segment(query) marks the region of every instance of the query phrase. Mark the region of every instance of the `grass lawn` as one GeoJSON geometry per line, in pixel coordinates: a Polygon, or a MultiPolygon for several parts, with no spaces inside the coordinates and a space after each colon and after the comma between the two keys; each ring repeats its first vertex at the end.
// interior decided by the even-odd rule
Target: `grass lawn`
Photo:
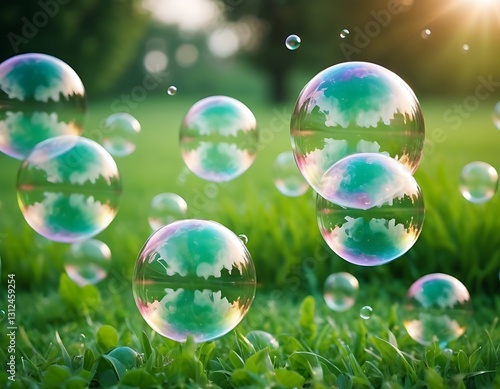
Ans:
{"type": "MultiPolygon", "coordinates": [[[[459,170],[468,162],[481,159],[500,170],[500,133],[490,120],[494,101],[485,101],[462,117],[453,112],[463,99],[423,99],[427,141],[422,163],[416,175],[425,197],[426,218],[422,234],[412,250],[392,263],[372,269],[351,265],[330,252],[317,229],[314,198],[310,191],[299,198],[285,198],[273,185],[272,166],[277,153],[290,149],[288,124],[294,102],[274,107],[254,98],[236,95],[255,112],[261,132],[261,149],[253,166],[242,176],[227,184],[212,184],[200,179],[185,169],[178,147],[178,128],[190,105],[204,96],[186,97],[180,92],[175,96],[149,96],[130,111],[143,126],[135,153],[116,160],[124,183],[119,213],[108,229],[96,237],[108,244],[114,256],[108,278],[95,286],[79,287],[64,275],[63,258],[66,246],[41,239],[26,225],[15,200],[15,179],[20,162],[0,154],[0,253],[2,260],[2,309],[7,310],[4,298],[9,274],[16,274],[16,383],[10,382],[4,368],[0,372],[0,387],[58,387],[77,388],[105,386],[130,387],[258,387],[289,388],[297,387],[436,388],[500,388],[499,270],[500,266],[500,196],[483,205],[468,204],[458,191],[459,170]],[[189,217],[214,220],[249,238],[248,248],[254,260],[258,277],[257,297],[247,316],[235,330],[215,341],[197,345],[190,341],[180,345],[153,333],[134,306],[130,281],[135,259],[150,230],[146,219],[151,197],[162,192],[176,192],[189,204],[189,217]],[[436,344],[424,347],[412,340],[402,326],[402,305],[407,288],[421,275],[438,272],[450,274],[460,279],[470,290],[474,314],[468,318],[466,334],[443,349],[436,344]],[[322,284],[329,273],[347,270],[360,280],[360,294],[353,309],[341,314],[328,310],[322,298],[322,284]],[[280,345],[271,342],[248,335],[253,330],[268,331],[280,345]],[[373,306],[374,314],[370,320],[361,320],[358,312],[363,305],[373,306]],[[109,349],[122,346],[109,357],[109,349]]],[[[112,113],[113,101],[90,101],[86,135],[97,140],[101,137],[99,122],[112,113]]],[[[0,336],[0,360],[5,368],[9,340],[5,326],[0,336]]]]}

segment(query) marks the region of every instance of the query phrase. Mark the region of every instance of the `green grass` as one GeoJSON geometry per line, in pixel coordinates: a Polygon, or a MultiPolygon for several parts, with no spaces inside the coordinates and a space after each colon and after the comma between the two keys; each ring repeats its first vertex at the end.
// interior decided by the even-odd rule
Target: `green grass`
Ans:
{"type": "MultiPolygon", "coordinates": [[[[210,384],[221,387],[404,387],[499,387],[500,330],[497,324],[500,304],[498,271],[500,267],[500,200],[498,196],[482,206],[467,203],[458,192],[458,177],[463,164],[482,159],[500,170],[500,135],[491,122],[492,103],[484,102],[454,129],[442,115],[461,100],[423,100],[428,144],[416,176],[424,194],[426,210],[424,229],[414,248],[400,259],[381,267],[367,268],[351,265],[332,254],[323,241],[316,226],[315,203],[311,192],[299,198],[285,198],[273,187],[272,164],[277,153],[290,149],[288,120],[293,104],[274,107],[256,99],[237,96],[255,112],[262,134],[262,146],[256,161],[246,174],[225,185],[208,184],[185,170],[177,144],[179,123],[191,104],[205,96],[183,97],[181,93],[175,96],[150,96],[131,112],[142,124],[141,137],[133,154],[117,160],[124,186],[120,212],[108,229],[96,237],[107,243],[113,252],[113,264],[108,279],[94,287],[79,288],[63,275],[64,245],[41,240],[25,223],[15,201],[15,179],[20,162],[0,155],[0,253],[2,260],[2,296],[6,290],[7,274],[16,273],[17,365],[18,386],[80,388],[100,381],[110,384],[119,379],[119,387],[205,387],[210,384]],[[136,256],[150,232],[146,217],[151,197],[165,191],[181,194],[190,206],[189,217],[217,220],[238,234],[243,233],[249,237],[248,247],[255,262],[259,282],[255,304],[238,328],[219,340],[197,346],[188,342],[182,346],[154,334],[141,317],[133,301],[130,280],[136,256]],[[471,292],[474,311],[467,324],[467,334],[450,344],[451,353],[435,345],[424,347],[411,340],[402,325],[402,304],[407,287],[420,276],[432,272],[448,273],[460,279],[471,292]],[[343,315],[329,311],[322,300],[321,287],[328,273],[347,270],[360,280],[361,290],[356,306],[343,315]],[[245,339],[251,330],[264,330],[274,335],[281,346],[276,350],[264,348],[245,339]],[[114,346],[129,347],[145,356],[135,359],[127,371],[127,350],[117,352],[126,363],[118,362],[107,354],[114,346]],[[374,316],[368,321],[359,319],[359,309],[366,304],[374,307],[374,316]]],[[[111,101],[91,102],[86,135],[99,139],[99,122],[112,112],[111,101]]],[[[0,340],[0,360],[7,356],[8,340],[3,330],[0,340]]],[[[0,372],[0,387],[7,378],[0,372]]]]}

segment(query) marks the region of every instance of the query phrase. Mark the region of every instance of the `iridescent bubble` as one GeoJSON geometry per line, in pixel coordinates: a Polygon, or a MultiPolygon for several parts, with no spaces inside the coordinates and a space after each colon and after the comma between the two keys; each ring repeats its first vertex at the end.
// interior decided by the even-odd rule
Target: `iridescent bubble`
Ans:
{"type": "Polygon", "coordinates": [[[493,112],[493,122],[497,129],[500,130],[500,101],[496,103],[493,112]]]}
{"type": "Polygon", "coordinates": [[[301,43],[301,39],[298,35],[292,34],[287,37],[285,41],[285,46],[290,50],[295,50],[299,48],[301,43]]]}
{"type": "Polygon", "coordinates": [[[162,193],[155,196],[151,201],[148,217],[149,224],[152,230],[155,231],[164,226],[173,222],[174,221],[183,219],[186,217],[188,206],[185,200],[180,196],[174,193],[162,193]]]}
{"type": "Polygon", "coordinates": [[[45,54],[29,53],[11,57],[0,64],[0,151],[11,157],[22,160],[32,151],[36,144],[52,137],[64,135],[80,135],[83,131],[83,125],[86,108],[86,99],[84,87],[80,79],[73,69],[64,62],[56,58],[45,54]]]}
{"type": "Polygon", "coordinates": [[[371,317],[373,313],[373,308],[370,306],[363,306],[360,311],[360,317],[365,320],[369,320],[371,317]]]}
{"type": "Polygon", "coordinates": [[[340,38],[344,39],[348,36],[349,36],[350,33],[348,29],[343,29],[340,34],[340,38]]]}
{"type": "Polygon", "coordinates": [[[131,115],[127,113],[116,113],[107,117],[104,122],[103,129],[104,135],[102,141],[103,146],[112,156],[121,157],[131,154],[136,148],[136,143],[140,133],[141,129],[140,123],[131,115]]]}
{"type": "Polygon", "coordinates": [[[121,181],[115,161],[104,148],[92,140],[75,136],[63,136],[49,139],[38,144],[19,168],[17,179],[17,195],[20,208],[27,223],[39,234],[50,240],[66,243],[75,243],[89,239],[105,229],[115,217],[121,192],[121,181]]]}
{"type": "Polygon", "coordinates": [[[352,275],[346,272],[340,272],[338,273],[334,273],[327,277],[325,281],[323,290],[324,292],[324,299],[328,307],[333,310],[338,312],[342,312],[347,310],[355,304],[359,288],[358,280],[352,275]]]}
{"type": "Polygon", "coordinates": [[[304,88],[300,93],[293,112],[290,126],[293,151],[300,171],[315,191],[325,197],[323,188],[320,181],[326,171],[336,162],[350,154],[364,152],[380,153],[393,157],[414,172],[419,164],[424,146],[424,121],[419,102],[410,87],[396,74],[378,65],[364,62],[345,62],[330,67],[317,74],[304,88]]]}
{"type": "Polygon", "coordinates": [[[274,182],[277,189],[285,196],[294,197],[302,195],[308,190],[309,186],[307,182],[306,182],[298,169],[292,151],[286,151],[279,154],[276,158],[274,164],[274,182]]]}
{"type": "Polygon", "coordinates": [[[156,231],[146,242],[138,256],[133,275],[133,293],[138,309],[147,323],[159,334],[176,341],[183,342],[191,335],[196,342],[209,341],[224,335],[235,327],[245,316],[254,298],[256,286],[255,269],[250,254],[239,237],[221,224],[211,221],[190,219],[174,222],[156,231]]]}
{"type": "Polygon", "coordinates": [[[328,190],[327,194],[333,203],[318,195],[317,200],[317,219],[322,236],[333,251],[348,262],[364,266],[382,265],[399,257],[409,250],[416,241],[422,229],[424,218],[424,204],[421,190],[408,169],[393,159],[378,153],[361,153],[351,155],[334,164],[326,173],[323,178],[328,190]]]}
{"type": "Polygon", "coordinates": [[[475,161],[468,164],[461,170],[459,189],[465,199],[473,203],[483,203],[491,199],[496,193],[498,185],[498,173],[492,166],[487,163],[479,161],[475,161]]]}
{"type": "Polygon", "coordinates": [[[172,96],[176,94],[177,92],[177,87],[176,87],[172,85],[173,86],[169,86],[167,90],[168,95],[172,96]]]}
{"type": "Polygon", "coordinates": [[[109,248],[104,242],[94,239],[90,239],[83,242],[72,244],[64,258],[64,264],[65,270],[70,279],[81,287],[92,284],[96,284],[107,277],[107,273],[111,259],[111,252],[109,248]]]}
{"type": "Polygon", "coordinates": [[[469,313],[469,306],[470,296],[466,287],[457,279],[449,275],[438,273],[434,273],[422,277],[413,283],[407,294],[404,313],[404,325],[411,338],[423,345],[428,345],[436,341],[443,349],[450,342],[464,334],[469,313]]]}
{"type": "Polygon", "coordinates": [[[249,342],[253,345],[256,351],[268,348],[271,350],[279,350],[279,343],[275,337],[269,333],[265,331],[259,330],[254,330],[247,333],[246,337],[249,342]]]}
{"type": "Polygon", "coordinates": [[[431,34],[432,33],[430,29],[427,28],[422,31],[421,36],[423,39],[427,39],[430,38],[431,34]]]}
{"type": "Polygon", "coordinates": [[[180,145],[184,162],[193,173],[206,180],[216,182],[222,182],[229,181],[241,175],[251,166],[256,156],[258,137],[255,117],[248,107],[236,99],[224,96],[211,96],[197,102],[190,108],[183,121],[180,132],[180,145]]]}

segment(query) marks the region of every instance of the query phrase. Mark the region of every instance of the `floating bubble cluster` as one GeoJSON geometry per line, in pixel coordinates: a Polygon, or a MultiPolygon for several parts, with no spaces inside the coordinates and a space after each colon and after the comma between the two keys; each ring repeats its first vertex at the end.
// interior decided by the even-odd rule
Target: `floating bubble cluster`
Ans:
{"type": "Polygon", "coordinates": [[[197,102],[190,108],[183,121],[180,132],[180,143],[183,159],[190,170],[199,177],[209,181],[220,182],[230,181],[245,172],[252,164],[256,156],[258,137],[255,117],[248,107],[236,99],[224,96],[211,96],[197,102]]]}
{"type": "Polygon", "coordinates": [[[168,338],[178,341],[185,341],[190,335],[198,342],[208,341],[224,335],[236,326],[246,314],[254,298],[256,286],[255,270],[252,259],[244,244],[239,237],[222,225],[212,221],[190,219],[174,222],[156,231],[146,242],[139,254],[133,274],[133,293],[138,308],[146,322],[158,333],[168,338]]]}
{"type": "Polygon", "coordinates": [[[70,279],[80,286],[98,283],[107,277],[108,268],[110,264],[111,256],[111,252],[108,246],[101,241],[94,239],[90,239],[83,242],[72,244],[69,249],[64,258],[64,264],[65,270],[70,279]]]}
{"type": "Polygon", "coordinates": [[[342,312],[347,310],[355,304],[359,288],[358,280],[351,274],[346,272],[340,272],[329,275],[325,281],[323,290],[324,292],[324,299],[328,307],[333,310],[338,312],[342,312]]]}
{"type": "Polygon", "coordinates": [[[115,161],[103,147],[90,139],[74,136],[62,136],[46,140],[38,144],[19,168],[17,180],[17,195],[20,208],[27,223],[39,234],[50,240],[66,243],[81,242],[94,236],[105,229],[114,218],[118,210],[118,203],[121,193],[121,181],[115,161]]]}
{"type": "Polygon", "coordinates": [[[496,193],[498,185],[498,174],[494,167],[484,162],[476,161],[468,164],[461,170],[459,189],[465,199],[473,203],[483,203],[491,199],[496,193]]]}
{"type": "Polygon", "coordinates": [[[103,128],[104,136],[102,140],[102,145],[112,156],[121,157],[131,154],[136,148],[136,143],[141,130],[140,123],[131,115],[127,113],[116,113],[107,117],[104,123],[103,128]]]}
{"type": "Polygon", "coordinates": [[[38,142],[57,136],[66,135],[80,135],[83,131],[83,124],[86,107],[85,89],[80,79],[73,69],[63,61],[49,55],[34,53],[29,53],[11,57],[0,64],[0,151],[19,160],[26,158],[38,142]]]}
{"type": "Polygon", "coordinates": [[[317,200],[317,215],[319,228],[324,239],[333,251],[348,262],[364,266],[374,266],[384,264],[401,256],[413,246],[421,231],[424,219],[424,208],[423,197],[418,185],[408,169],[393,159],[378,153],[358,153],[344,158],[332,166],[325,174],[322,179],[328,189],[326,193],[331,202],[318,195],[317,200]]]}
{"type": "Polygon", "coordinates": [[[155,231],[164,226],[173,222],[174,221],[183,219],[186,217],[188,206],[185,200],[180,196],[174,193],[162,193],[155,196],[151,201],[148,218],[149,225],[153,231],[155,231]]]}
{"type": "Polygon", "coordinates": [[[293,151],[300,171],[315,191],[327,199],[321,180],[326,171],[336,162],[350,154],[364,152],[382,153],[399,161],[413,172],[417,169],[421,158],[424,142],[424,121],[419,102],[410,87],[396,74],[378,65],[364,62],[347,62],[335,65],[322,71],[312,78],[300,93],[293,112],[290,126],[293,151]]]}
{"type": "Polygon", "coordinates": [[[274,164],[274,182],[276,187],[283,195],[291,197],[299,196],[305,193],[309,187],[308,183],[304,179],[297,167],[292,151],[286,151],[279,154],[276,158],[274,164]]]}
{"type": "Polygon", "coordinates": [[[469,308],[470,295],[466,287],[457,279],[449,275],[438,273],[424,276],[414,282],[408,290],[405,308],[404,326],[411,338],[423,345],[427,345],[437,341],[443,349],[449,342],[458,338],[465,333],[467,317],[470,313],[469,308]]]}
{"type": "Polygon", "coordinates": [[[298,35],[292,34],[287,37],[285,41],[285,46],[290,50],[295,50],[299,48],[301,43],[301,39],[298,35]]]}

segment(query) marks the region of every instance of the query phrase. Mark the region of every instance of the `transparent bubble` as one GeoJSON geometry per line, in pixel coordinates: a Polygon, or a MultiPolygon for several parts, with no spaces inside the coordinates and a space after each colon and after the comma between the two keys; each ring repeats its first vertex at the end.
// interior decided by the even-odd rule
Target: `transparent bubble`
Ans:
{"type": "Polygon", "coordinates": [[[208,341],[220,337],[234,328],[243,318],[249,309],[255,295],[256,283],[255,269],[250,254],[239,237],[222,225],[212,221],[190,219],[171,223],[152,234],[140,252],[135,267],[133,277],[133,293],[138,308],[146,322],[159,334],[176,341],[185,341],[190,335],[198,342],[208,341]]]}
{"type": "Polygon", "coordinates": [[[353,153],[370,152],[380,153],[393,157],[409,168],[412,173],[417,169],[421,158],[424,142],[424,121],[419,102],[410,87],[396,74],[378,65],[364,62],[346,62],[329,67],[313,77],[300,93],[291,118],[291,134],[293,151],[300,171],[312,187],[325,198],[320,181],[322,176],[333,164],[342,158],[353,153]]]}
{"type": "Polygon", "coordinates": [[[149,224],[152,230],[155,231],[164,226],[173,222],[174,221],[183,219],[186,217],[188,206],[185,200],[180,196],[174,193],[162,193],[157,195],[152,199],[149,210],[148,219],[149,224]]]}
{"type": "Polygon", "coordinates": [[[0,151],[11,157],[22,160],[32,151],[36,144],[52,137],[64,135],[80,135],[83,131],[83,125],[86,108],[86,99],[84,87],[79,77],[71,67],[64,62],[56,58],[45,54],[29,53],[11,57],[0,64],[0,151]]]}
{"type": "Polygon", "coordinates": [[[427,28],[422,31],[421,36],[423,39],[427,39],[430,38],[431,34],[432,33],[430,29],[427,28]]]}
{"type": "Polygon", "coordinates": [[[340,38],[344,39],[348,36],[349,36],[350,33],[348,29],[343,29],[340,34],[340,38]]]}
{"type": "Polygon", "coordinates": [[[292,151],[286,151],[279,154],[276,158],[274,164],[274,182],[277,189],[285,196],[294,197],[302,195],[308,190],[309,186],[298,169],[292,151]]]}
{"type": "Polygon", "coordinates": [[[121,157],[131,154],[136,148],[136,143],[140,133],[141,129],[140,123],[131,115],[127,113],[116,113],[107,117],[104,123],[103,128],[104,136],[102,140],[102,145],[112,156],[121,157]]]}
{"type": "Polygon", "coordinates": [[[358,280],[352,275],[346,272],[340,272],[338,273],[334,273],[328,276],[324,284],[324,299],[328,307],[333,310],[339,312],[345,311],[352,307],[355,303],[359,288],[358,280]]]}
{"type": "Polygon", "coordinates": [[[373,308],[370,306],[363,306],[360,311],[360,317],[365,320],[366,320],[370,319],[373,313],[373,308]]]}
{"type": "Polygon", "coordinates": [[[247,245],[249,240],[248,241],[248,237],[244,234],[239,234],[238,236],[245,245],[247,245]]]}
{"type": "Polygon", "coordinates": [[[434,273],[422,277],[413,283],[407,293],[404,314],[404,325],[411,338],[423,345],[428,345],[436,341],[443,349],[450,342],[464,334],[469,313],[469,307],[470,295],[465,286],[457,279],[449,275],[438,273],[434,273]]]}
{"type": "Polygon", "coordinates": [[[265,331],[259,330],[254,330],[247,333],[246,337],[249,342],[253,345],[256,351],[268,348],[271,350],[279,350],[279,343],[275,337],[269,333],[265,331]]]}
{"type": "Polygon", "coordinates": [[[323,178],[326,184],[331,202],[318,195],[317,200],[317,219],[322,236],[333,251],[348,262],[364,266],[382,265],[399,257],[409,250],[416,241],[422,229],[424,218],[424,204],[421,190],[413,177],[405,167],[393,159],[377,153],[360,153],[346,157],[334,165],[327,172],[323,178]]]}
{"type": "Polygon", "coordinates": [[[301,39],[298,35],[292,34],[287,37],[285,41],[285,46],[290,50],[295,50],[299,48],[301,43],[301,39]]]}
{"type": "Polygon", "coordinates": [[[468,53],[470,49],[470,46],[467,44],[463,44],[462,47],[462,52],[464,53],[468,53]]]}
{"type": "Polygon", "coordinates": [[[111,258],[111,252],[108,246],[100,240],[90,239],[83,242],[72,244],[64,258],[64,264],[65,270],[70,279],[80,286],[95,284],[101,281],[107,277],[107,273],[111,258]]]}
{"type": "Polygon", "coordinates": [[[256,156],[258,137],[255,118],[253,114],[244,104],[237,100],[226,96],[211,96],[197,102],[190,108],[183,121],[180,132],[180,144],[184,162],[193,173],[206,180],[216,182],[222,182],[229,181],[241,175],[251,166],[256,156]]]}
{"type": "Polygon", "coordinates": [[[493,112],[493,122],[497,129],[500,130],[500,101],[496,103],[493,112]]]}
{"type": "Polygon", "coordinates": [[[475,161],[468,164],[462,169],[460,177],[459,189],[465,199],[473,203],[483,203],[491,199],[496,193],[498,185],[498,173],[492,166],[487,163],[479,161],[475,161]]]}
{"type": "Polygon", "coordinates": [[[176,87],[172,85],[173,86],[169,86],[167,90],[168,95],[172,96],[176,94],[177,92],[177,87],[176,87]]]}
{"type": "Polygon", "coordinates": [[[115,217],[121,192],[121,181],[115,161],[104,148],[92,140],[75,136],[63,136],[49,139],[38,144],[20,167],[17,178],[17,195],[20,208],[27,223],[38,233],[48,239],[59,242],[68,243],[81,242],[94,236],[105,229],[115,217]]]}

